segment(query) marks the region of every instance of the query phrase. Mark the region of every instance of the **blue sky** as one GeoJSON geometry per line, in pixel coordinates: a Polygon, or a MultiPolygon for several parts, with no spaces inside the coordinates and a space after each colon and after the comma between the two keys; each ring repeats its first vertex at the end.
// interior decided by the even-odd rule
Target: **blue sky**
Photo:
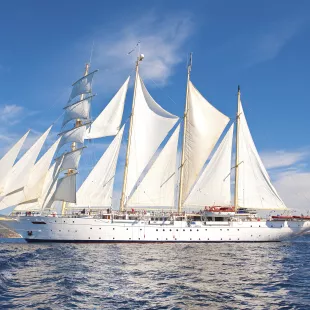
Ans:
{"type": "MultiPolygon", "coordinates": [[[[310,205],[309,132],[309,120],[310,109],[308,89],[310,66],[310,32],[309,1],[205,1],[55,1],[51,2],[35,1],[17,1],[3,2],[0,17],[0,33],[2,40],[0,52],[0,80],[1,86],[0,113],[0,146],[3,152],[30,127],[34,133],[29,143],[59,117],[69,95],[71,83],[80,77],[89,58],[93,42],[92,68],[100,70],[94,81],[94,92],[98,94],[93,103],[92,116],[96,116],[132,71],[134,64],[134,54],[126,55],[140,39],[145,59],[141,67],[141,74],[154,98],[166,109],[180,117],[183,112],[185,94],[187,53],[193,52],[192,81],[204,96],[220,110],[232,118],[235,113],[237,84],[241,85],[242,101],[253,137],[275,184],[287,204],[295,208],[305,208],[310,205]]],[[[97,158],[109,139],[95,142],[97,153],[91,155],[89,149],[87,158],[97,158]]],[[[128,117],[130,110],[132,90],[130,89],[127,98],[124,119],[128,117]]],[[[52,144],[60,125],[58,121],[47,144],[52,144]]],[[[90,167],[95,160],[86,159],[83,163],[90,167]]]]}

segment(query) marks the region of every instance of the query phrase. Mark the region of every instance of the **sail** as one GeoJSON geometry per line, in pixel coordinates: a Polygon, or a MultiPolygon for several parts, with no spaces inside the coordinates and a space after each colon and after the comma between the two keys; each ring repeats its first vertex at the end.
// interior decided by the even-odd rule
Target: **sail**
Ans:
{"type": "Polygon", "coordinates": [[[36,160],[47,137],[52,127],[51,125],[34,144],[21,158],[13,167],[9,172],[9,176],[4,189],[4,193],[7,194],[13,192],[13,191],[22,189],[25,186],[36,160]]]}
{"type": "Polygon", "coordinates": [[[231,206],[231,192],[230,179],[231,161],[232,149],[233,131],[234,125],[232,124],[221,143],[198,179],[184,203],[185,206],[192,207],[215,206],[231,206]]]}
{"type": "Polygon", "coordinates": [[[62,201],[75,203],[76,201],[76,173],[74,174],[68,175],[61,178],[57,181],[56,189],[53,196],[53,200],[56,201],[62,201]]]}
{"type": "Polygon", "coordinates": [[[210,104],[199,92],[189,80],[188,91],[188,95],[187,128],[185,134],[185,144],[183,147],[184,156],[182,196],[181,199],[182,205],[199,175],[202,168],[230,119],[210,104]]]}
{"type": "Polygon", "coordinates": [[[238,138],[239,142],[239,162],[238,167],[239,171],[238,186],[238,207],[241,207],[257,209],[286,209],[286,206],[271,183],[270,178],[260,158],[251,135],[243,110],[241,102],[239,100],[239,134],[238,138]]]}
{"type": "Polygon", "coordinates": [[[76,170],[78,167],[81,156],[83,151],[85,147],[82,147],[75,150],[65,153],[59,157],[54,160],[57,162],[58,162],[62,161],[61,170],[74,169],[76,170]]]}
{"type": "Polygon", "coordinates": [[[132,132],[130,140],[130,150],[128,158],[128,170],[125,196],[127,200],[141,174],[147,165],[159,146],[176,123],[178,121],[178,117],[168,112],[158,105],[148,92],[143,83],[142,79],[138,76],[136,83],[136,88],[135,105],[133,113],[132,128],[132,132]]]}
{"type": "Polygon", "coordinates": [[[127,206],[140,206],[147,207],[151,206],[162,207],[175,207],[175,194],[176,172],[176,162],[178,142],[180,128],[179,124],[176,129],[165,146],[160,153],[149,170],[128,201],[127,206]]]}
{"type": "Polygon", "coordinates": [[[70,121],[76,119],[78,119],[89,120],[90,108],[90,103],[92,96],[89,97],[84,99],[77,102],[66,107],[65,108],[65,112],[63,121],[62,126],[63,127],[70,121]]]}
{"type": "Polygon", "coordinates": [[[95,166],[79,189],[77,193],[77,206],[98,206],[111,207],[112,203],[112,196],[114,180],[117,162],[118,157],[122,139],[124,129],[124,125],[95,166]]]}
{"type": "Polygon", "coordinates": [[[61,138],[59,138],[49,149],[40,159],[34,166],[30,174],[27,182],[24,188],[24,196],[25,196],[24,200],[26,201],[30,200],[37,199],[41,196],[45,179],[48,173],[49,168],[52,160],[56,151],[61,138]]]}
{"type": "Polygon", "coordinates": [[[61,140],[59,144],[59,149],[64,145],[68,143],[73,143],[71,142],[79,143],[83,143],[84,141],[84,137],[86,130],[86,125],[88,124],[83,124],[82,126],[76,127],[72,129],[59,134],[61,136],[61,140]]]}
{"type": "Polygon", "coordinates": [[[83,77],[74,83],[72,89],[71,94],[69,98],[69,102],[70,101],[74,98],[79,95],[90,93],[91,93],[91,87],[92,81],[94,74],[99,70],[96,70],[83,77]]]}
{"type": "Polygon", "coordinates": [[[120,128],[124,107],[124,105],[130,77],[129,76],[122,86],[109,103],[99,115],[93,122],[86,132],[85,139],[90,139],[101,138],[107,136],[112,136],[116,135],[120,128]]]}
{"type": "Polygon", "coordinates": [[[29,133],[29,130],[0,160],[0,193],[2,193],[8,176],[9,172],[13,166],[16,159],[27,137],[29,133]]]}

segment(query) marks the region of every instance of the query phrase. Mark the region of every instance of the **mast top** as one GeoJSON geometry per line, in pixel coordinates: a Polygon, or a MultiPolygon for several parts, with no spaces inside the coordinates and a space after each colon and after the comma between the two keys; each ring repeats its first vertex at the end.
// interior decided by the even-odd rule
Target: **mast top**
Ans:
{"type": "Polygon", "coordinates": [[[238,93],[240,93],[240,85],[238,85],[238,93]]]}
{"type": "Polygon", "coordinates": [[[188,73],[191,72],[192,66],[192,57],[193,53],[191,51],[189,60],[188,65],[188,73]]]}

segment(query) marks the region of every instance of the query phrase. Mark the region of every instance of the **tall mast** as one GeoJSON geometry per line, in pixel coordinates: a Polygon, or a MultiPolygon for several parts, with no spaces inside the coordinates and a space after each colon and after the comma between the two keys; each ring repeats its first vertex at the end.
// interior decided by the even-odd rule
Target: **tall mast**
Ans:
{"type": "Polygon", "coordinates": [[[184,164],[185,154],[184,150],[185,144],[185,138],[187,127],[187,123],[188,103],[188,95],[189,87],[190,75],[192,67],[192,53],[190,53],[190,58],[187,70],[187,79],[186,98],[184,114],[184,126],[183,133],[182,148],[182,152],[180,170],[179,192],[178,205],[178,213],[182,213],[182,200],[183,184],[183,180],[184,168],[183,170],[184,164]]]}
{"type": "Polygon", "coordinates": [[[125,211],[125,195],[127,183],[128,165],[128,160],[130,151],[131,141],[132,129],[133,117],[135,105],[136,94],[137,82],[139,70],[139,63],[144,59],[144,55],[140,54],[137,58],[135,70],[135,79],[134,90],[132,108],[130,119],[129,133],[127,146],[125,164],[123,182],[122,192],[121,196],[120,205],[120,211],[125,211]]]}
{"type": "MultiPolygon", "coordinates": [[[[63,201],[62,206],[62,215],[64,215],[65,214],[67,202],[65,201],[63,201]]],[[[76,119],[76,121],[74,127],[75,128],[76,128],[82,125],[82,123],[81,119],[76,119]]],[[[87,63],[85,66],[84,76],[88,75],[90,65],[87,63]]],[[[73,169],[68,169],[68,171],[66,173],[67,177],[68,176],[74,173],[76,171],[73,169]]],[[[74,141],[71,145],[71,150],[74,151],[76,150],[76,144],[74,141]]],[[[84,99],[84,95],[83,93],[80,97],[80,100],[82,100],[84,99]]]]}
{"type": "Polygon", "coordinates": [[[239,110],[240,104],[240,86],[238,85],[237,104],[236,124],[236,148],[235,167],[235,183],[234,202],[235,212],[237,212],[238,208],[238,189],[239,169],[239,144],[240,116],[240,108],[239,110]]]}

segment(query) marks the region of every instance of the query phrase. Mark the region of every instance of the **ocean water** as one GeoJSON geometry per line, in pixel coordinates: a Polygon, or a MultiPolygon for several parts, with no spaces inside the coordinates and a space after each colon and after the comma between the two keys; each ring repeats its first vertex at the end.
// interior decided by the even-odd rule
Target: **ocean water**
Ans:
{"type": "Polygon", "coordinates": [[[310,309],[310,234],[290,242],[278,243],[186,244],[28,244],[13,240],[9,243],[4,240],[0,243],[0,309],[174,309],[310,309]]]}

